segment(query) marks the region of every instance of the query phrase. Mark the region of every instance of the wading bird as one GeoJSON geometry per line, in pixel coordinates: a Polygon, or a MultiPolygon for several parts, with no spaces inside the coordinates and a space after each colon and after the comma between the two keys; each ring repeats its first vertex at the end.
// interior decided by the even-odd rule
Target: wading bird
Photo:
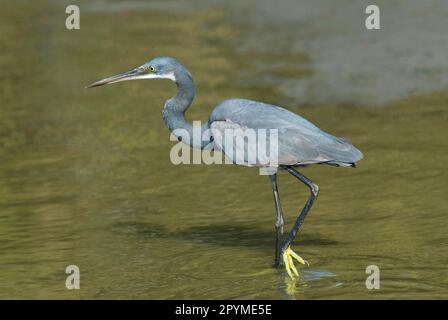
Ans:
{"type": "MultiPolygon", "coordinates": [[[[291,244],[311,207],[318,195],[319,189],[315,183],[299,172],[296,168],[312,164],[325,164],[343,167],[353,167],[363,156],[361,152],[345,140],[331,135],[321,130],[310,122],[296,114],[278,106],[245,99],[227,99],[216,106],[209,117],[208,122],[202,125],[201,129],[224,135],[223,131],[227,128],[278,129],[278,168],[284,169],[308,187],[310,191],[309,197],[285,240],[282,244],[283,222],[283,216],[277,184],[277,173],[269,175],[275,203],[276,215],[275,228],[276,232],[275,241],[275,255],[274,266],[279,267],[282,259],[288,274],[291,278],[298,275],[293,259],[302,264],[308,263],[291,249],[291,244]]],[[[173,57],[157,57],[144,64],[120,74],[103,79],[91,84],[88,88],[129,80],[146,79],[168,79],[173,81],[177,84],[178,90],[176,95],[165,102],[162,114],[165,122],[171,132],[175,133],[177,129],[184,129],[193,138],[193,126],[185,119],[185,113],[192,103],[195,95],[195,86],[190,72],[173,57]]],[[[192,147],[204,149],[210,147],[228,154],[235,154],[230,150],[233,146],[215,143],[212,134],[208,140],[198,142],[191,139],[181,140],[192,147]]],[[[259,164],[260,168],[266,164],[259,164]]]]}

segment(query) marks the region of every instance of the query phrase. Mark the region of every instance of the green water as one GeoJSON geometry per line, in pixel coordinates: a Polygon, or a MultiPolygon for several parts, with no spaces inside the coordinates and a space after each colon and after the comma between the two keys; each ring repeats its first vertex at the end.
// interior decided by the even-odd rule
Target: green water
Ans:
{"type": "MultiPolygon", "coordinates": [[[[264,69],[250,62],[255,58],[268,65],[279,59],[296,63],[295,71],[279,68],[275,75],[286,77],[306,77],[313,73],[306,66],[310,58],[305,53],[241,52],[233,47],[242,30],[220,9],[202,9],[185,11],[154,9],[148,10],[82,11],[81,31],[65,30],[65,6],[57,2],[19,1],[2,4],[0,24],[0,113],[0,298],[144,298],[153,299],[196,298],[217,299],[240,298],[276,299],[389,298],[448,298],[447,173],[448,154],[446,134],[448,91],[440,91],[407,98],[379,107],[360,107],[356,105],[298,105],[278,87],[258,80],[264,69]],[[228,97],[244,97],[280,104],[304,116],[331,133],[348,137],[364,152],[365,158],[356,170],[319,166],[306,168],[302,171],[320,186],[321,193],[292,247],[311,263],[300,269],[301,276],[294,291],[284,272],[271,268],[274,250],[274,206],[268,179],[252,169],[227,165],[211,166],[201,165],[175,166],[170,162],[169,153],[173,143],[161,118],[163,102],[175,93],[175,86],[167,81],[134,81],[91,90],[83,89],[90,82],[140,64],[157,55],[175,55],[191,70],[197,85],[197,97],[188,115],[190,119],[205,120],[213,105],[228,97]],[[81,290],[67,290],[65,268],[72,264],[79,266],[81,273],[81,290]],[[365,286],[367,265],[377,265],[381,271],[381,289],[370,291],[365,286]]],[[[285,173],[278,177],[287,231],[307,197],[307,189],[285,173]]]]}

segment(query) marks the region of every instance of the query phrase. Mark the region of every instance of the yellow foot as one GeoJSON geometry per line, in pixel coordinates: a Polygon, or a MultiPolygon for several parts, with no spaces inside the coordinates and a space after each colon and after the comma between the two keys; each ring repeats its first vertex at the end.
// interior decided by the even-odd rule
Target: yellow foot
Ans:
{"type": "Polygon", "coordinates": [[[291,279],[294,279],[294,275],[298,277],[299,277],[299,275],[293,261],[293,258],[299,262],[300,263],[305,265],[305,264],[309,266],[309,263],[298,255],[289,247],[283,252],[283,261],[286,268],[286,270],[291,279]]]}

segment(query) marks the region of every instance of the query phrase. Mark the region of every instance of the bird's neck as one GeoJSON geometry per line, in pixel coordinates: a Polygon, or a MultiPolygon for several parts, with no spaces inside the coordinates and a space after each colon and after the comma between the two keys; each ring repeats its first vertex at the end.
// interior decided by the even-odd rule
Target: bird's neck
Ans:
{"type": "Polygon", "coordinates": [[[195,127],[185,118],[185,113],[192,103],[195,95],[195,86],[192,78],[188,71],[175,75],[175,81],[178,88],[177,94],[172,98],[166,101],[162,114],[165,122],[169,129],[177,138],[180,141],[195,148],[204,148],[211,141],[204,135],[203,137],[204,132],[208,132],[208,123],[205,123],[201,126],[195,127]]]}

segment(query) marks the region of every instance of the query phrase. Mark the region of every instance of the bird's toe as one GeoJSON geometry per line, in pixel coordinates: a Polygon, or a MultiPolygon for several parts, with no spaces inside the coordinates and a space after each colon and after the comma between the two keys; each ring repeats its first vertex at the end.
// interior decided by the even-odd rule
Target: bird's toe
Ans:
{"type": "Polygon", "coordinates": [[[305,264],[309,266],[309,263],[292,250],[289,246],[283,253],[283,261],[287,272],[290,278],[293,279],[296,277],[300,277],[299,276],[298,272],[294,264],[294,260],[293,259],[297,260],[298,262],[305,265],[305,264]]]}

